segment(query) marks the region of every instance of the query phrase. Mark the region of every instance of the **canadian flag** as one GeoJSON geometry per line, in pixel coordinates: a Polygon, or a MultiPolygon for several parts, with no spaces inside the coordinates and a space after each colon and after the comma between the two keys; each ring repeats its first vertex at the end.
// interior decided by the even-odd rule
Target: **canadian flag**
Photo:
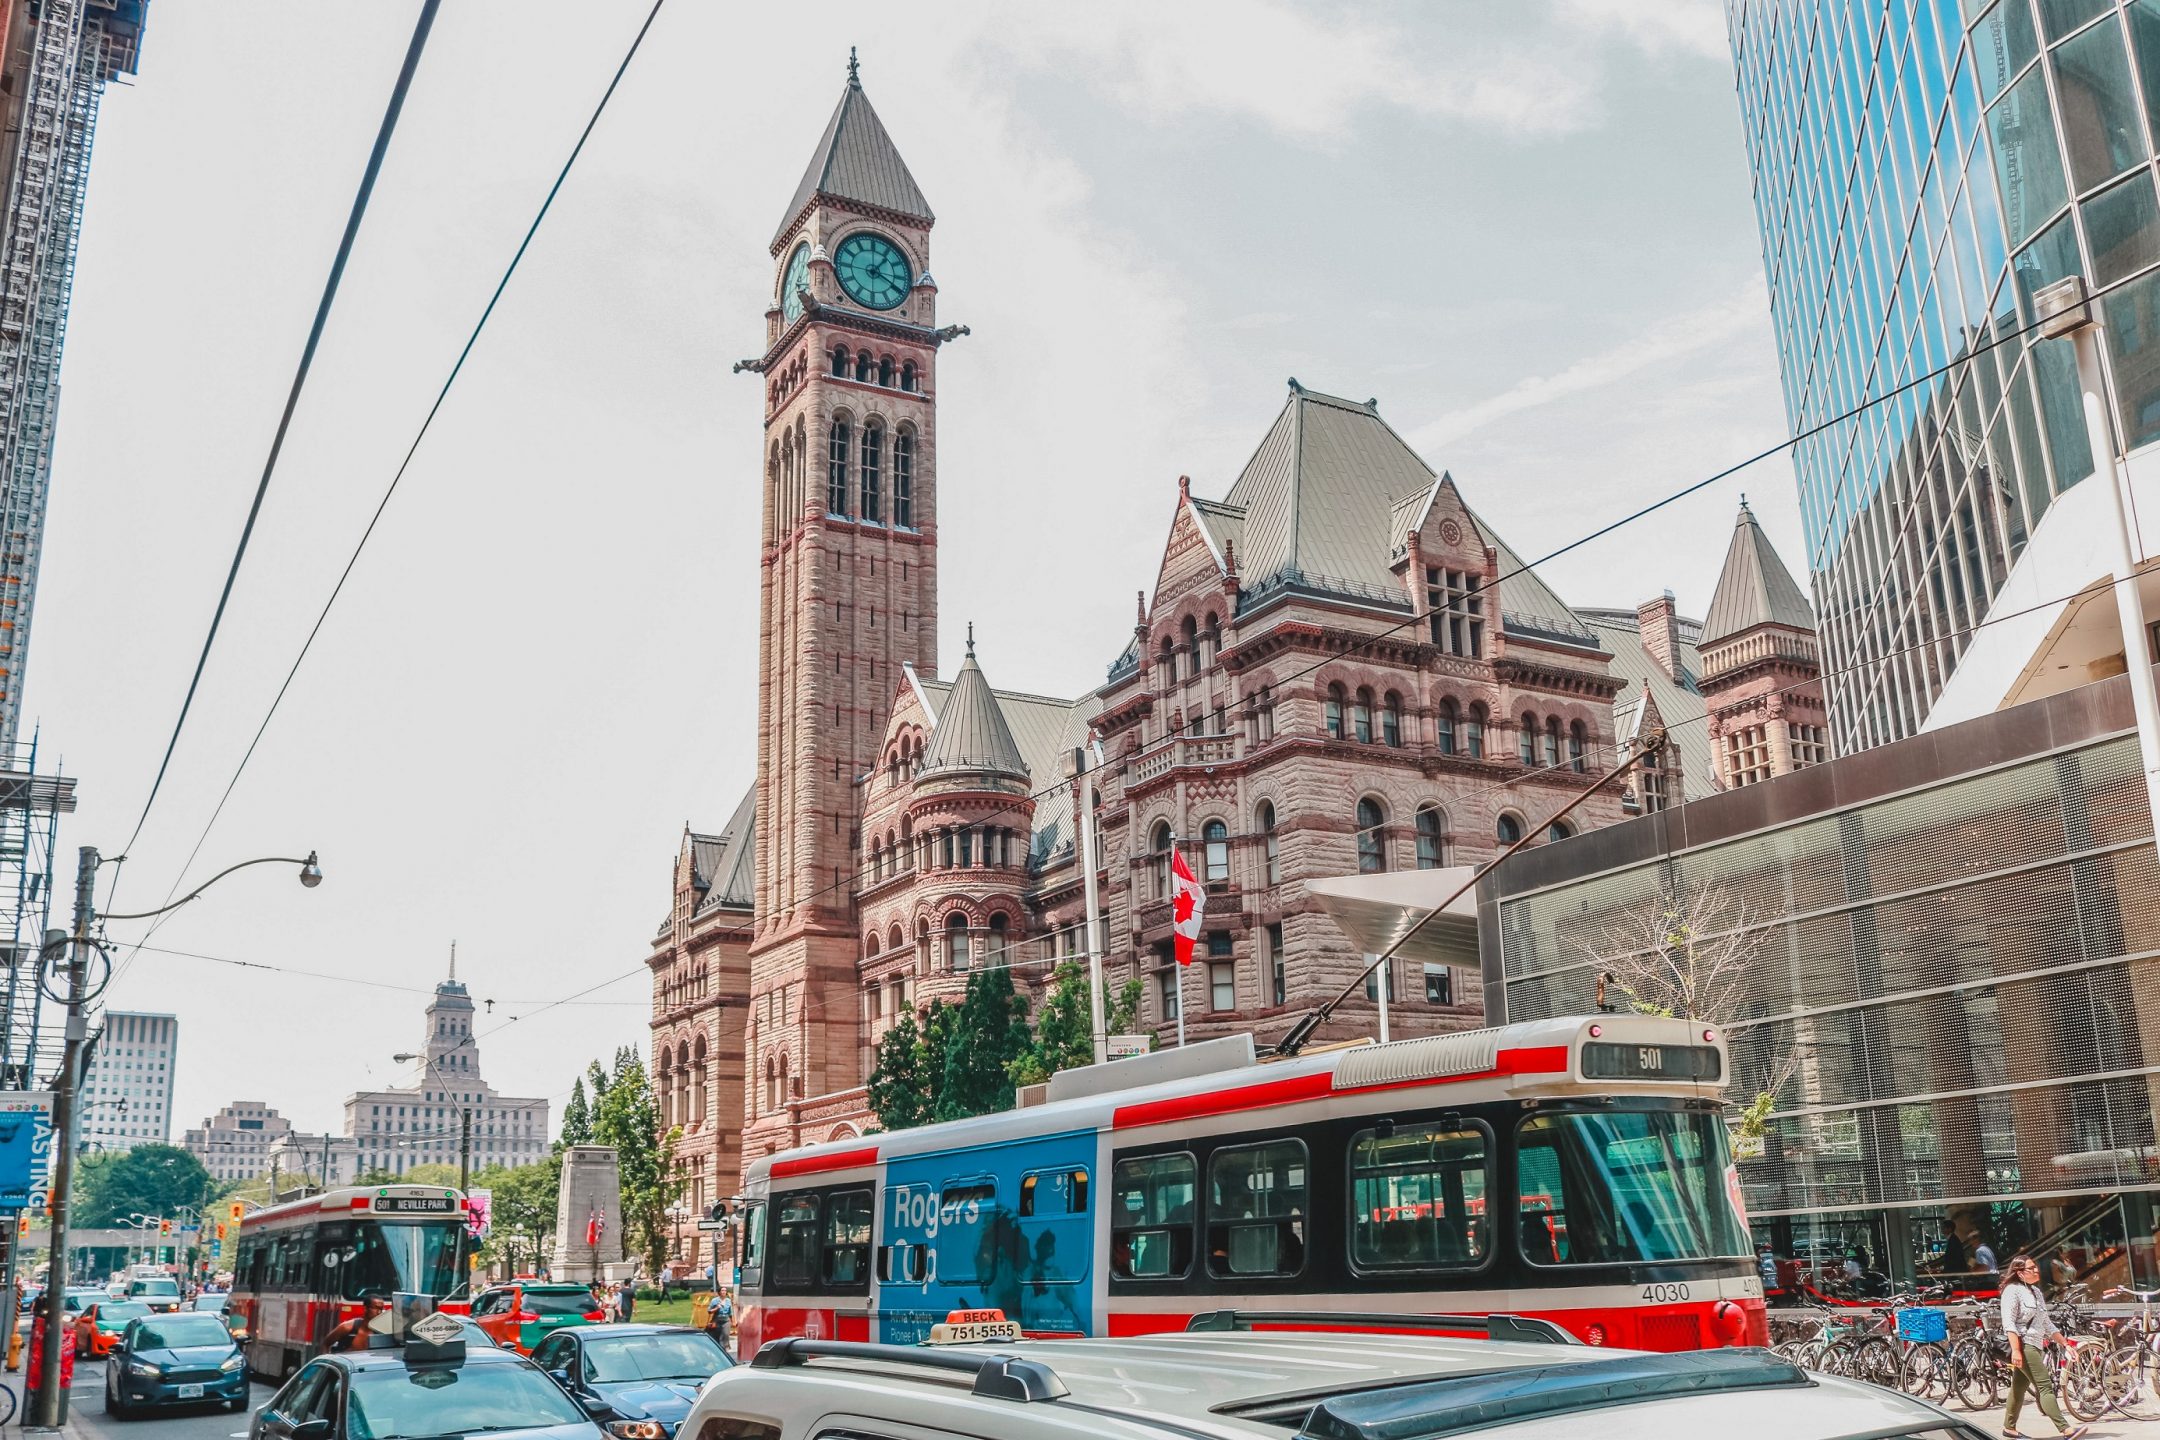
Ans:
{"type": "Polygon", "coordinates": [[[1180,852],[1173,850],[1171,860],[1173,903],[1174,951],[1178,965],[1184,966],[1192,963],[1195,943],[1200,934],[1205,912],[1205,897],[1202,888],[1180,852]]]}
{"type": "Polygon", "coordinates": [[[586,1243],[590,1246],[598,1247],[604,1232],[604,1220],[597,1211],[590,1211],[586,1231],[586,1243]]]}

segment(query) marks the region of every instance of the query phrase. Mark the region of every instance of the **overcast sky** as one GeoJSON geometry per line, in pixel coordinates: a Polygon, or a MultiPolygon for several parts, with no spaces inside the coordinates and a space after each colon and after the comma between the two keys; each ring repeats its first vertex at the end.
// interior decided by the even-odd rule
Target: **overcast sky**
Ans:
{"type": "MultiPolygon", "coordinates": [[[[1093,687],[1130,633],[1134,590],[1151,585],[1181,472],[1201,495],[1223,494],[1282,404],[1285,381],[1366,397],[1525,555],[1539,554],[1785,435],[1723,24],[1716,0],[1489,0],[1336,10],[1288,3],[759,7],[672,0],[601,124],[195,870],[319,847],[328,881],[311,893],[267,867],[234,877],[158,931],[109,999],[181,1016],[174,1135],[232,1098],[267,1100],[308,1129],[335,1123],[345,1093],[395,1080],[452,940],[477,998],[485,1074],[508,1094],[561,1096],[582,1060],[646,1038],[643,969],[683,825],[720,826],[753,776],[760,383],[728,368],[762,346],[771,235],[860,47],[864,85],[939,216],[932,243],[942,320],[974,329],[939,360],[943,653],[971,619],[993,684],[1063,695],[1093,687]],[[317,971],[340,980],[244,971],[200,955],[317,971]],[[576,1005],[540,1006],[618,976],[576,1005]]],[[[84,224],[25,714],[81,785],[62,848],[126,843],[182,695],[416,8],[156,0],[133,84],[107,91],[84,224]]],[[[173,772],[125,871],[119,910],[161,901],[477,313],[643,14],[644,3],[452,0],[434,30],[173,772]]],[[[1782,458],[1554,566],[1548,578],[1575,605],[1631,605],[1666,586],[1702,613],[1744,488],[1789,559],[1798,555],[1792,476],[1782,458]]]]}

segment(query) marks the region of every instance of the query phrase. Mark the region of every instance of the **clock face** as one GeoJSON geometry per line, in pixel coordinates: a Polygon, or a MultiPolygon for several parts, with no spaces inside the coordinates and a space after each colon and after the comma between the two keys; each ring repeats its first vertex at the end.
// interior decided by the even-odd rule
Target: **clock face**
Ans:
{"type": "Polygon", "coordinates": [[[859,303],[871,309],[888,310],[897,307],[905,300],[913,279],[908,260],[894,244],[881,235],[865,231],[852,234],[840,244],[834,258],[835,271],[845,291],[859,303]]]}
{"type": "Polygon", "coordinates": [[[808,283],[808,268],[810,257],[810,246],[806,243],[797,246],[789,259],[782,281],[782,306],[785,322],[792,323],[801,316],[803,306],[801,292],[808,283]]]}

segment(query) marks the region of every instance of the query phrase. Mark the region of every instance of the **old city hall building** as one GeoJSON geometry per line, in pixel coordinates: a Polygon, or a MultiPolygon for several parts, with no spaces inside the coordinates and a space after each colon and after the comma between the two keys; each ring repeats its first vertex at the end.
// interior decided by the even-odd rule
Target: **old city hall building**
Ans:
{"type": "MultiPolygon", "coordinates": [[[[942,342],[929,246],[934,215],[851,69],[845,90],[771,244],[775,278],[761,358],[765,422],[756,783],[719,832],[686,832],[674,865],[672,911],[651,944],[653,1074],[696,1207],[731,1195],[745,1158],[862,1131],[876,1041],[902,1012],[960,994],[978,966],[1011,965],[1024,991],[1085,945],[1072,752],[1099,744],[1102,763],[1091,771],[1108,977],[1144,979],[1143,1024],[1169,1036],[1181,1005],[1192,1039],[1251,1029],[1266,1043],[1366,963],[1306,892],[1306,881],[1360,872],[1481,863],[1552,816],[1650,729],[1671,728],[1658,765],[1584,804],[1551,838],[1817,759],[1822,707],[1807,603],[1743,505],[1706,631],[1662,593],[1629,612],[1569,608],[1388,424],[1375,403],[1325,396],[1295,382],[1244,469],[1218,500],[1178,481],[1158,574],[1102,684],[1073,700],[996,691],[973,644],[948,676],[938,662],[938,359],[942,342]],[[1172,964],[1168,868],[1175,847],[1207,887],[1205,930],[1189,970],[1172,964]]],[[[1481,1023],[1477,972],[1423,965],[1388,976],[1392,1034],[1415,1035],[1481,1023]]],[[[1328,1038],[1372,1032],[1377,981],[1338,1013],[1328,1038]]]]}

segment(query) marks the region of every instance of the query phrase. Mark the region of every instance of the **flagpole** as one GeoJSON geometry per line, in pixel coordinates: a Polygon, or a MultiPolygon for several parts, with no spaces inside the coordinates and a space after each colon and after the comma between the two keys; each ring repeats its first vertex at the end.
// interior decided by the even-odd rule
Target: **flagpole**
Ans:
{"type": "Polygon", "coordinates": [[[1186,1043],[1186,1029],[1185,1022],[1186,998],[1183,992],[1183,977],[1187,967],[1180,964],[1175,971],[1177,990],[1177,1044],[1182,1049],[1186,1043]]]}

